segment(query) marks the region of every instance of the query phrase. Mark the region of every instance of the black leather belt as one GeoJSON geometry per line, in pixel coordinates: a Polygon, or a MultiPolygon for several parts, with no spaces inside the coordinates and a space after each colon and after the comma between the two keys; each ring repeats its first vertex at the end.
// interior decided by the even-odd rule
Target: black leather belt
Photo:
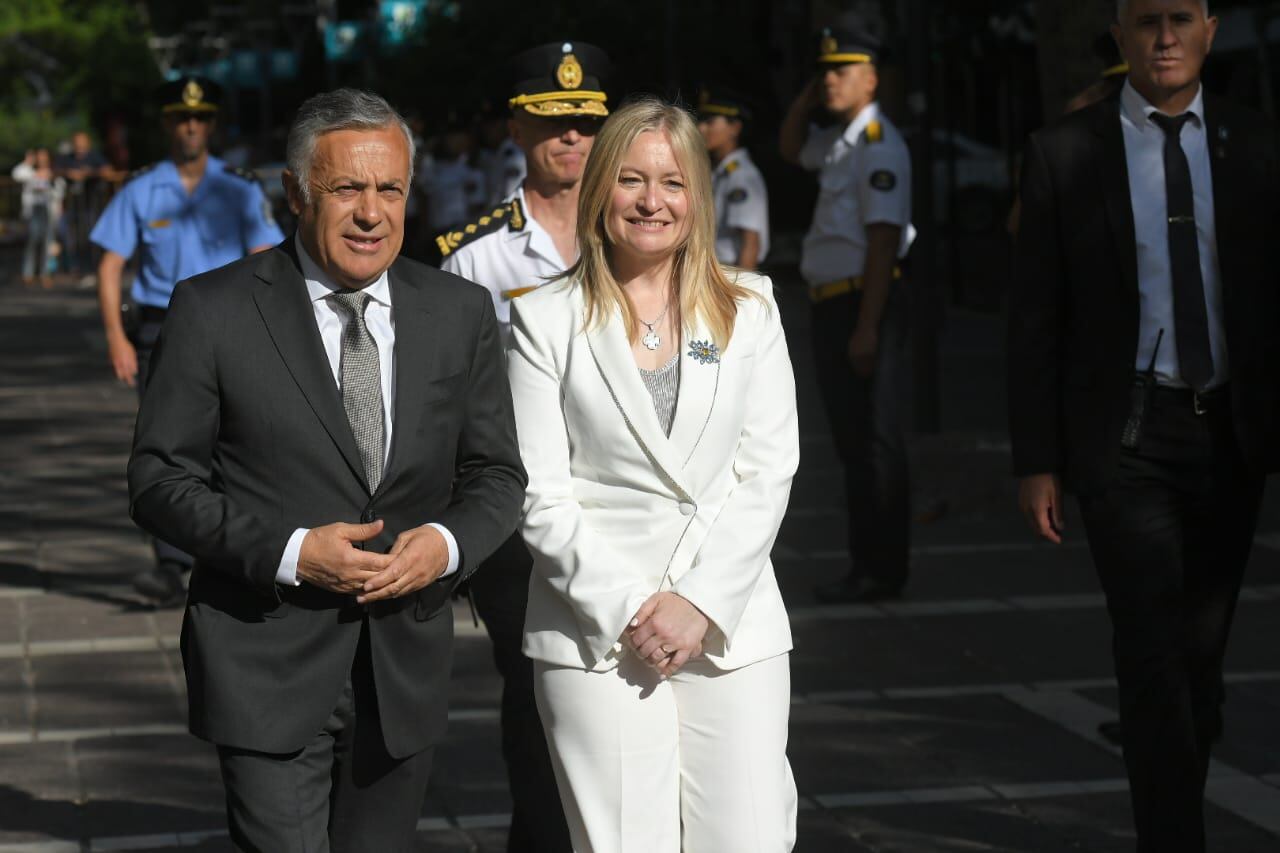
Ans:
{"type": "Polygon", "coordinates": [[[1173,408],[1182,407],[1190,408],[1198,415],[1227,408],[1230,404],[1230,390],[1228,382],[1211,389],[1197,392],[1189,388],[1178,388],[1156,385],[1153,391],[1154,398],[1161,407],[1173,408]]]}

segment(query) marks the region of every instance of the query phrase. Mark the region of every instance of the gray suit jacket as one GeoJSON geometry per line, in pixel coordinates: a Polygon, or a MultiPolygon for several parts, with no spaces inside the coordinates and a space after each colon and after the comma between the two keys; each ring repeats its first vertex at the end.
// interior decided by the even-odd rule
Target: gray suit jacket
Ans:
{"type": "Polygon", "coordinates": [[[486,290],[406,258],[389,268],[395,330],[396,388],[392,446],[381,486],[371,495],[289,238],[279,247],[178,284],[172,299],[140,410],[129,468],[131,515],[142,527],[196,557],[182,635],[192,733],[220,745],[277,753],[298,750],[322,728],[350,671],[362,623],[367,616],[380,719],[389,753],[405,757],[435,743],[445,731],[452,636],[450,592],[508,536],[517,523],[526,480],[516,444],[512,407],[494,313],[486,290]],[[461,550],[462,567],[458,574],[402,599],[361,607],[353,599],[308,585],[283,589],[273,580],[287,540],[296,528],[384,518],[384,534],[364,547],[386,551],[400,532],[433,520],[450,528],[461,550]]]}

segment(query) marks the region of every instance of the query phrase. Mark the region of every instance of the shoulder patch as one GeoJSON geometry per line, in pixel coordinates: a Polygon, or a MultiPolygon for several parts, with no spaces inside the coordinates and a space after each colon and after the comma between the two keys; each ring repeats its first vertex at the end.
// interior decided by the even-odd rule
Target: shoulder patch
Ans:
{"type": "Polygon", "coordinates": [[[868,142],[875,143],[882,141],[883,137],[883,126],[878,120],[872,120],[863,131],[863,135],[868,142]]]}
{"type": "Polygon", "coordinates": [[[728,202],[733,203],[741,202],[747,199],[748,195],[748,191],[744,188],[739,187],[730,191],[727,197],[728,202]]]}
{"type": "Polygon", "coordinates": [[[894,173],[884,169],[880,169],[872,172],[869,179],[870,184],[873,189],[889,192],[895,188],[897,181],[894,173]]]}
{"type": "Polygon", "coordinates": [[[156,167],[157,163],[152,163],[141,167],[129,173],[126,177],[124,183],[128,183],[136,178],[146,174],[153,170],[156,167]]]}
{"type": "Polygon", "coordinates": [[[479,217],[477,221],[469,224],[459,229],[441,234],[436,237],[436,243],[443,256],[447,256],[461,247],[481,237],[498,231],[505,225],[512,231],[523,231],[525,221],[518,200],[514,199],[509,203],[499,206],[489,213],[479,217]]]}
{"type": "Polygon", "coordinates": [[[725,173],[731,175],[740,167],[740,163],[735,160],[729,162],[725,167],[725,173]]]}
{"type": "Polygon", "coordinates": [[[232,175],[253,183],[259,183],[259,176],[254,172],[245,168],[232,166],[230,167],[224,165],[223,171],[227,174],[232,175]]]}

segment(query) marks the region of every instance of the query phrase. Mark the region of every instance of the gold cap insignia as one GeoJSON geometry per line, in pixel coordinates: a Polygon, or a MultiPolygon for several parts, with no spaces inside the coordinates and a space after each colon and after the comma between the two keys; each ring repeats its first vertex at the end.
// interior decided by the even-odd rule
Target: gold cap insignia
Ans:
{"type": "Polygon", "coordinates": [[[186,84],[181,95],[183,103],[188,107],[194,108],[200,106],[203,101],[204,95],[202,87],[194,80],[189,80],[186,84]]]}
{"type": "Polygon", "coordinates": [[[576,89],[580,87],[583,81],[583,71],[574,54],[568,53],[562,59],[556,71],[556,78],[562,89],[576,89]]]}
{"type": "Polygon", "coordinates": [[[833,36],[826,36],[821,40],[819,48],[819,53],[823,55],[836,53],[838,50],[838,42],[833,36]]]}

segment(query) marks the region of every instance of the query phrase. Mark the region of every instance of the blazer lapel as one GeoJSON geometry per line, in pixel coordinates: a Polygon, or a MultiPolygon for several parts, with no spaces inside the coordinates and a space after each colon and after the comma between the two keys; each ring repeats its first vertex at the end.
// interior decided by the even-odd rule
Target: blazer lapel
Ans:
{"type": "Polygon", "coordinates": [[[587,330],[585,334],[591,353],[614,402],[634,437],[670,486],[682,500],[692,500],[682,482],[682,462],[658,422],[651,398],[643,384],[619,315],[615,314],[604,323],[587,330]]]}
{"type": "MultiPolygon", "coordinates": [[[[1232,129],[1222,115],[1222,103],[1216,98],[1206,93],[1204,98],[1206,141],[1210,162],[1214,215],[1214,225],[1220,268],[1233,257],[1232,246],[1234,236],[1240,229],[1232,225],[1240,204],[1232,205],[1229,200],[1247,197],[1240,187],[1241,176],[1235,167],[1239,159],[1231,156],[1233,138],[1232,129]]],[[[1223,273],[1222,278],[1224,284],[1230,278],[1223,273]]]]}
{"type": "Polygon", "coordinates": [[[1101,172],[1106,213],[1111,226],[1111,231],[1121,263],[1124,280],[1130,292],[1137,294],[1138,288],[1135,229],[1122,126],[1119,114],[1120,103],[1117,97],[1099,108],[1095,129],[1100,136],[1102,168],[1101,172]]]}
{"type": "Polygon", "coordinates": [[[297,260],[293,253],[291,240],[287,240],[258,267],[257,277],[266,284],[255,292],[254,299],[272,340],[287,368],[349,467],[367,489],[362,461],[327,359],[297,260]]]}
{"type": "Polygon", "coordinates": [[[711,333],[700,323],[696,323],[689,333],[687,339],[682,342],[678,399],[669,440],[682,468],[687,466],[701,439],[714,406],[719,385],[721,363],[718,356],[715,361],[701,361],[693,356],[693,344],[698,343],[708,343],[712,341],[711,333]]]}
{"type": "Polygon", "coordinates": [[[425,394],[428,384],[424,379],[431,364],[436,364],[442,329],[432,328],[428,299],[422,289],[413,286],[405,280],[403,272],[394,264],[388,272],[395,332],[394,354],[395,364],[394,376],[395,396],[393,415],[392,444],[378,492],[382,492],[403,469],[406,455],[403,449],[412,436],[416,413],[421,413],[425,405],[425,394]]]}

